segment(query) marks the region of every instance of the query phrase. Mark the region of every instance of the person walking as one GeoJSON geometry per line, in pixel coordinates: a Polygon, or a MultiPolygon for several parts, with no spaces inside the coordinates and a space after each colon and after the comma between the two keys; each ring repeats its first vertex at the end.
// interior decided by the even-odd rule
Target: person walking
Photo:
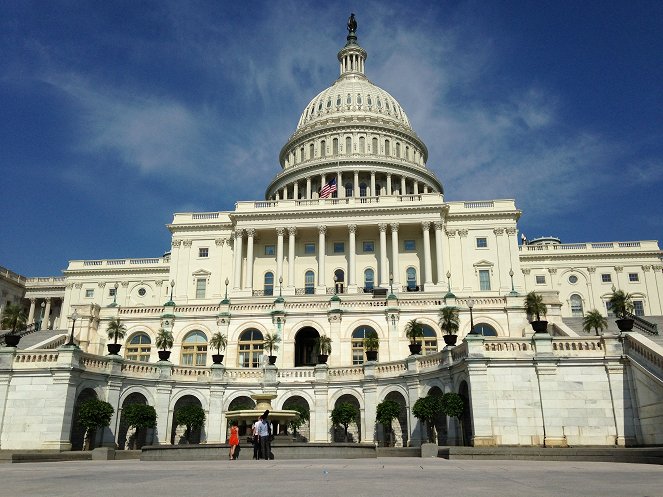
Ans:
{"type": "Polygon", "coordinates": [[[232,460],[236,458],[235,455],[236,448],[239,444],[238,426],[238,422],[236,420],[232,422],[231,432],[229,440],[230,447],[229,454],[229,459],[232,460]]]}
{"type": "Polygon", "coordinates": [[[260,418],[254,422],[252,426],[253,450],[254,448],[253,457],[254,460],[259,460],[261,456],[260,438],[259,433],[259,427],[261,422],[261,418],[260,418]]]}
{"type": "Polygon", "coordinates": [[[270,454],[271,450],[270,443],[270,431],[269,422],[264,414],[260,419],[259,430],[260,448],[262,453],[262,457],[266,460],[270,460],[270,454]]]}

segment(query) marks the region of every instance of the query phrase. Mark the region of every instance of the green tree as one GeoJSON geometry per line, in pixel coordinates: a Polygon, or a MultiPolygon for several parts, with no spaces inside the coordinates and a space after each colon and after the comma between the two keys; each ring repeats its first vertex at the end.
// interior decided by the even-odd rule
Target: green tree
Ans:
{"type": "Polygon", "coordinates": [[[442,413],[450,417],[458,418],[460,427],[462,445],[465,445],[463,423],[462,417],[466,407],[463,399],[459,394],[452,392],[443,394],[441,401],[441,409],[442,413]]]}
{"type": "Polygon", "coordinates": [[[171,349],[174,343],[174,339],[172,333],[164,328],[160,328],[158,332],[156,337],[155,344],[158,349],[166,351],[171,349]]]}
{"type": "Polygon", "coordinates": [[[24,309],[20,306],[16,304],[8,304],[3,311],[1,321],[2,329],[10,329],[9,333],[14,334],[18,331],[26,330],[27,326],[27,316],[24,309]]]}
{"type": "Polygon", "coordinates": [[[410,340],[412,344],[417,344],[424,335],[424,329],[422,324],[415,319],[411,319],[406,325],[405,330],[406,337],[410,340]]]}
{"type": "Polygon", "coordinates": [[[217,350],[217,354],[219,355],[221,354],[221,350],[225,350],[227,343],[227,337],[220,332],[216,332],[211,338],[209,343],[210,347],[217,350]]]}
{"type": "Polygon", "coordinates": [[[583,330],[589,333],[593,328],[597,336],[599,336],[599,332],[602,331],[608,327],[608,323],[606,319],[598,310],[595,309],[590,311],[584,316],[583,321],[583,330]]]}
{"type": "Polygon", "coordinates": [[[139,437],[139,434],[143,433],[147,428],[152,428],[156,427],[157,414],[154,407],[146,404],[140,404],[136,403],[127,405],[122,409],[122,421],[125,426],[136,429],[136,437],[134,437],[132,449],[136,449],[136,442],[139,437]]]}
{"type": "Polygon", "coordinates": [[[340,402],[332,411],[330,416],[333,425],[338,426],[343,426],[344,430],[344,441],[348,443],[348,427],[351,422],[356,424],[359,416],[359,410],[355,405],[349,402],[340,402]]]}
{"type": "Polygon", "coordinates": [[[293,430],[293,437],[296,437],[298,429],[307,422],[310,418],[310,411],[308,407],[300,404],[296,404],[288,409],[298,411],[298,416],[288,422],[288,426],[293,430]]]}
{"type": "Polygon", "coordinates": [[[543,296],[533,291],[527,294],[524,302],[525,308],[527,315],[532,316],[536,316],[536,321],[541,321],[540,317],[541,315],[545,316],[547,312],[547,308],[543,301],[543,296]]]}
{"type": "Polygon", "coordinates": [[[110,403],[94,398],[81,402],[78,412],[78,422],[85,430],[85,439],[84,446],[85,450],[89,450],[93,448],[95,435],[98,429],[109,425],[114,412],[114,409],[110,403]]]}
{"type": "Polygon", "coordinates": [[[397,419],[401,411],[401,405],[396,401],[389,399],[385,399],[377,405],[376,412],[376,421],[384,426],[386,434],[388,434],[390,438],[390,445],[393,445],[393,432],[392,423],[394,419],[397,419]]]}
{"type": "Polygon", "coordinates": [[[439,322],[440,327],[446,335],[456,335],[459,329],[459,310],[455,307],[447,306],[441,309],[441,316],[439,322]]]}
{"type": "Polygon", "coordinates": [[[442,395],[427,395],[429,396],[419,398],[415,403],[412,409],[412,412],[415,417],[426,424],[427,430],[426,429],[429,442],[435,442],[434,425],[435,418],[442,413],[442,395]]]}
{"type": "Polygon", "coordinates": [[[118,339],[122,339],[125,337],[127,329],[125,325],[121,322],[120,318],[113,318],[109,321],[107,329],[108,338],[113,340],[113,343],[116,344],[118,339]]]}
{"type": "Polygon", "coordinates": [[[205,421],[205,413],[201,406],[190,404],[178,408],[175,415],[175,421],[178,426],[186,426],[184,437],[189,444],[190,442],[190,438],[193,431],[202,427],[205,421]]]}

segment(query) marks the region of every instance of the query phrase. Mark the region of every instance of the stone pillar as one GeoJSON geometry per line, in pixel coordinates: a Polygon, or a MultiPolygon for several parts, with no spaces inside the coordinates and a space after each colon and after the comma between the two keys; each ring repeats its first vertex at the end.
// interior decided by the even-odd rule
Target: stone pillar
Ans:
{"type": "Polygon", "coordinates": [[[496,260],[495,269],[497,273],[497,282],[499,290],[502,294],[510,292],[510,279],[508,275],[508,268],[503,268],[501,262],[508,250],[508,245],[506,245],[507,239],[505,236],[505,228],[494,228],[493,232],[495,236],[496,252],[496,260]]]}
{"type": "Polygon", "coordinates": [[[358,198],[359,196],[359,186],[358,171],[356,170],[354,171],[353,188],[353,197],[358,198]]]}
{"type": "Polygon", "coordinates": [[[253,282],[254,260],[254,243],[255,229],[251,228],[246,229],[247,237],[247,252],[246,285],[246,289],[253,290],[253,282]]]}
{"type": "Polygon", "coordinates": [[[311,181],[311,177],[307,177],[306,180],[306,197],[307,199],[311,199],[312,197],[311,181]]]}
{"type": "Polygon", "coordinates": [[[387,245],[386,238],[387,224],[385,223],[378,224],[380,239],[380,263],[379,282],[378,286],[383,286],[388,285],[389,281],[388,274],[387,245]]]}
{"type": "Polygon", "coordinates": [[[34,324],[35,304],[36,300],[35,298],[30,298],[30,306],[28,318],[27,323],[28,325],[33,324],[34,324]]]}
{"type": "Polygon", "coordinates": [[[438,285],[443,285],[446,280],[446,273],[443,261],[443,222],[434,222],[435,233],[437,276],[436,280],[438,285]]]}
{"type": "Polygon", "coordinates": [[[413,183],[413,191],[414,195],[418,195],[419,193],[419,185],[418,181],[415,180],[413,183]]]}
{"type": "Polygon", "coordinates": [[[324,225],[319,225],[318,262],[318,286],[323,294],[326,292],[325,283],[325,262],[326,234],[327,227],[324,225]]]}
{"type": "Polygon", "coordinates": [[[371,196],[377,196],[376,188],[375,171],[371,171],[370,176],[370,182],[371,192],[371,196]]]}
{"type": "Polygon", "coordinates": [[[345,193],[345,189],[343,185],[342,175],[342,171],[338,171],[337,176],[337,197],[339,198],[343,198],[346,196],[345,193]]]}
{"type": "Polygon", "coordinates": [[[406,178],[403,176],[401,176],[400,189],[400,195],[405,195],[407,191],[406,188],[406,178]]]}
{"type": "Polygon", "coordinates": [[[277,285],[282,277],[283,275],[283,260],[284,238],[285,228],[280,227],[276,228],[277,236],[277,243],[276,266],[276,276],[274,284],[277,285]]]}
{"type": "Polygon", "coordinates": [[[391,272],[393,276],[393,283],[398,289],[400,286],[400,281],[399,270],[400,266],[399,261],[399,239],[398,235],[399,223],[391,223],[392,247],[392,259],[391,272]]]}
{"type": "Polygon", "coordinates": [[[299,186],[298,182],[295,182],[293,186],[293,199],[297,200],[299,196],[299,186]]]}
{"type": "Polygon", "coordinates": [[[111,365],[111,375],[107,382],[106,397],[106,401],[115,409],[111,419],[110,425],[102,428],[102,439],[101,446],[108,447],[117,448],[116,439],[119,429],[121,413],[120,398],[122,387],[122,377],[121,368],[123,360],[119,357],[113,359],[111,365]]]}
{"type": "MultiPolygon", "coordinates": [[[[225,389],[225,385],[212,384],[210,387],[210,399],[208,417],[208,424],[206,432],[207,438],[206,443],[211,444],[218,444],[226,442],[225,431],[223,428],[223,408],[225,389]]],[[[214,380],[221,381],[225,367],[220,364],[211,366],[214,380]]],[[[247,452],[250,450],[247,446],[247,452]]]]}
{"type": "Polygon", "coordinates": [[[243,254],[242,245],[243,233],[243,229],[239,228],[235,228],[234,260],[235,264],[233,281],[234,289],[237,290],[241,289],[242,285],[241,276],[242,278],[242,258],[243,254]]]}
{"type": "Polygon", "coordinates": [[[49,297],[45,299],[46,303],[46,305],[44,313],[44,317],[42,321],[41,328],[43,330],[47,330],[49,329],[51,305],[51,300],[53,300],[49,297]]]}
{"type": "Polygon", "coordinates": [[[422,222],[423,238],[424,253],[425,277],[425,285],[429,285],[433,283],[432,274],[432,263],[430,245],[430,235],[429,231],[430,227],[430,222],[426,221],[422,222]]]}
{"type": "Polygon", "coordinates": [[[288,261],[288,279],[287,286],[294,289],[295,285],[295,243],[296,227],[288,227],[289,240],[288,250],[289,248],[288,261]]]}
{"type": "Polygon", "coordinates": [[[353,224],[348,225],[349,235],[349,253],[348,284],[349,288],[356,288],[356,232],[357,226],[353,224]]]}
{"type": "MultiPolygon", "coordinates": [[[[171,408],[170,402],[172,391],[172,383],[166,382],[157,384],[156,389],[155,409],[157,412],[157,427],[154,435],[155,439],[155,443],[162,445],[171,445],[171,433],[174,420],[172,419],[174,414],[171,408]]],[[[171,363],[158,363],[161,370],[161,378],[166,379],[163,374],[170,375],[171,363]]]]}
{"type": "Polygon", "coordinates": [[[315,377],[316,383],[314,386],[314,407],[311,412],[310,429],[311,442],[331,442],[330,431],[329,407],[328,402],[328,388],[326,383],[327,379],[328,365],[315,365],[315,377]]]}
{"type": "Polygon", "coordinates": [[[387,176],[387,186],[386,184],[387,191],[387,195],[391,196],[392,194],[392,177],[391,173],[387,173],[386,178],[387,176]]]}
{"type": "Polygon", "coordinates": [[[373,443],[375,440],[376,416],[377,406],[377,382],[375,376],[375,363],[364,364],[364,378],[363,386],[364,408],[361,414],[362,427],[361,430],[361,443],[373,443]]]}

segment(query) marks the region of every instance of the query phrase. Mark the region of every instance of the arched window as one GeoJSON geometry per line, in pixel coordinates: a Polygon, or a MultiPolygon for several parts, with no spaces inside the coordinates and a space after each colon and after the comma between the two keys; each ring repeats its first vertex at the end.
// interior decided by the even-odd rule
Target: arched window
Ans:
{"type": "Polygon", "coordinates": [[[326,158],[326,141],[324,140],[322,140],[320,144],[320,156],[324,158],[325,156],[326,158]]]}
{"type": "Polygon", "coordinates": [[[305,158],[304,157],[304,149],[303,145],[300,149],[300,158],[299,162],[303,162],[305,158]]]}
{"type": "Polygon", "coordinates": [[[375,154],[379,153],[378,140],[377,138],[373,138],[372,141],[372,147],[371,151],[374,155],[375,154]]]}
{"type": "Polygon", "coordinates": [[[496,331],[491,325],[484,323],[479,323],[474,325],[474,332],[478,334],[480,334],[484,336],[497,336],[497,332],[496,331]]]}
{"type": "Polygon", "coordinates": [[[370,292],[373,290],[374,286],[374,270],[370,268],[367,268],[364,272],[364,288],[365,292],[370,292]]]}
{"type": "Polygon", "coordinates": [[[583,317],[584,315],[582,297],[577,294],[572,294],[570,297],[570,301],[571,313],[573,317],[583,317]]]}
{"type": "Polygon", "coordinates": [[[353,331],[351,343],[352,343],[352,357],[353,365],[359,365],[364,363],[365,353],[364,345],[363,341],[367,333],[376,331],[372,327],[368,326],[360,326],[353,331]]]}
{"type": "Polygon", "coordinates": [[[274,285],[274,274],[271,272],[267,272],[264,276],[264,295],[267,296],[271,296],[273,295],[274,285]]]}
{"type": "Polygon", "coordinates": [[[129,341],[126,348],[125,356],[127,360],[141,361],[146,362],[150,361],[151,345],[151,338],[145,333],[136,333],[129,341]]]}
{"type": "Polygon", "coordinates": [[[352,154],[352,138],[350,137],[346,137],[345,146],[345,151],[346,155],[348,155],[352,154]]]}
{"type": "Polygon", "coordinates": [[[359,153],[364,154],[365,152],[365,139],[364,137],[360,137],[359,140],[359,153]]]}
{"type": "Polygon", "coordinates": [[[315,284],[315,276],[314,271],[310,270],[305,273],[305,294],[314,294],[315,284]]]}
{"type": "Polygon", "coordinates": [[[388,156],[390,155],[390,142],[389,140],[385,140],[385,155],[388,156]]]}
{"type": "Polygon", "coordinates": [[[206,335],[201,331],[196,330],[188,334],[183,341],[182,345],[181,360],[182,365],[206,366],[207,351],[208,345],[206,335]]]}
{"type": "Polygon", "coordinates": [[[360,196],[363,197],[367,196],[367,184],[363,182],[361,183],[360,184],[360,196]]]}
{"type": "Polygon", "coordinates": [[[417,286],[416,269],[413,267],[408,267],[406,271],[407,285],[407,291],[415,291],[418,289],[417,286]]]}
{"type": "Polygon", "coordinates": [[[352,197],[353,195],[353,184],[350,182],[349,182],[345,184],[345,192],[346,192],[345,196],[348,197],[352,197]]]}
{"type": "Polygon", "coordinates": [[[263,353],[263,343],[264,339],[262,333],[255,329],[250,329],[245,331],[240,335],[238,343],[239,347],[238,363],[239,367],[255,368],[259,367],[263,353]]]}
{"type": "Polygon", "coordinates": [[[338,269],[334,271],[335,285],[335,289],[337,293],[343,293],[344,287],[344,272],[342,269],[338,269]]]}
{"type": "Polygon", "coordinates": [[[309,159],[313,159],[314,157],[314,145],[312,142],[309,146],[309,159]]]}
{"type": "Polygon", "coordinates": [[[437,353],[438,349],[438,338],[436,332],[431,327],[427,325],[423,325],[423,329],[424,333],[422,351],[423,355],[428,355],[437,353]]]}
{"type": "Polygon", "coordinates": [[[334,138],[333,141],[333,148],[332,146],[333,151],[333,155],[338,155],[339,151],[339,142],[337,138],[334,138]]]}

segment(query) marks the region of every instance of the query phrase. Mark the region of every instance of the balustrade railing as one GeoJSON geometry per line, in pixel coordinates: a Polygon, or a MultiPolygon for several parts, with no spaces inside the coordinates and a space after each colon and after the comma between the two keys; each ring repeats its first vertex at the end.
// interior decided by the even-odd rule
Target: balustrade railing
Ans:
{"type": "Polygon", "coordinates": [[[649,322],[643,318],[632,313],[627,312],[627,317],[634,320],[634,327],[641,331],[651,335],[659,335],[658,331],[657,324],[649,322]]]}

